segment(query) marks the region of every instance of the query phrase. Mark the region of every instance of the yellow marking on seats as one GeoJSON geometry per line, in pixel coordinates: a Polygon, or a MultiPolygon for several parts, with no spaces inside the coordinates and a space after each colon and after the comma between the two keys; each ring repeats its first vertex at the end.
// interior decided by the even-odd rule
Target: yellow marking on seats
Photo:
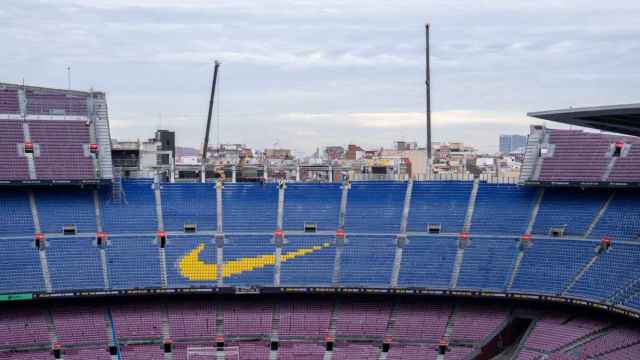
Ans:
{"type": "MultiPolygon", "coordinates": [[[[181,275],[186,278],[192,281],[206,281],[217,280],[217,264],[207,263],[199,259],[200,254],[205,248],[205,244],[199,244],[198,246],[180,259],[178,263],[178,267],[181,275]]],[[[223,264],[223,278],[251,271],[275,264],[275,254],[266,254],[253,257],[240,258],[228,261],[223,264]]],[[[331,246],[330,242],[321,244],[310,248],[302,248],[281,255],[281,262],[304,256],[331,246]]]]}

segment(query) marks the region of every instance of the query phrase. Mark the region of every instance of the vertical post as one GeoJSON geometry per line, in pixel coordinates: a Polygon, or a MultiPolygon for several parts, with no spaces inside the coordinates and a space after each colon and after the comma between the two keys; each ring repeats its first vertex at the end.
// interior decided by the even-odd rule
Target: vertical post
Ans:
{"type": "Polygon", "coordinates": [[[430,57],[430,25],[428,22],[425,26],[426,34],[426,65],[425,69],[426,79],[425,83],[426,87],[426,142],[427,158],[426,171],[428,176],[430,176],[432,172],[432,150],[431,127],[431,97],[430,84],[431,80],[430,57]]]}

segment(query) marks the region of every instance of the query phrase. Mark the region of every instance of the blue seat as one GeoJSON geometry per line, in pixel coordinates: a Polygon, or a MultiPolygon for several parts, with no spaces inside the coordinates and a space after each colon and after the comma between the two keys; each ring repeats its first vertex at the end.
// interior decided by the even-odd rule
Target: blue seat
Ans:
{"type": "Polygon", "coordinates": [[[234,184],[226,184],[222,190],[223,198],[223,224],[225,232],[272,232],[276,229],[277,223],[278,189],[277,185],[272,183],[258,184],[260,183],[238,183],[234,184]]]}
{"type": "Polygon", "coordinates": [[[265,257],[273,257],[275,248],[271,241],[272,235],[228,235],[227,242],[224,247],[224,260],[226,264],[230,261],[243,259],[247,260],[249,267],[244,269],[236,268],[244,271],[232,275],[224,279],[225,285],[246,286],[273,286],[274,280],[274,265],[268,262],[260,261],[265,257]]]}
{"type": "Polygon", "coordinates": [[[471,233],[494,234],[511,234],[520,235],[525,233],[527,227],[538,189],[527,187],[522,187],[510,184],[494,184],[480,183],[474,213],[471,224],[471,233]]]}
{"type": "Polygon", "coordinates": [[[391,233],[395,234],[399,232],[407,184],[406,182],[381,181],[377,182],[353,182],[348,193],[348,200],[345,218],[345,228],[347,232],[378,233],[391,233]]]}
{"type": "Polygon", "coordinates": [[[96,222],[95,207],[92,192],[85,189],[56,189],[56,191],[44,190],[34,191],[35,195],[41,227],[42,231],[46,233],[55,233],[62,234],[63,227],[66,225],[75,225],[78,233],[87,233],[96,232],[96,222]]]}
{"type": "Polygon", "coordinates": [[[288,243],[283,248],[283,255],[302,250],[310,250],[311,252],[307,254],[283,261],[281,267],[281,286],[330,286],[334,267],[335,255],[335,246],[331,245],[333,238],[324,236],[287,236],[288,243]]]}
{"type": "Polygon", "coordinates": [[[426,182],[414,182],[413,186],[410,211],[408,219],[407,230],[413,232],[426,232],[428,224],[441,224],[441,232],[458,233],[462,230],[473,183],[471,182],[428,181],[426,182]]]}
{"type": "Polygon", "coordinates": [[[32,215],[27,192],[25,191],[10,189],[0,190],[0,236],[25,235],[33,235],[35,231],[34,228],[32,215]]]}
{"type": "Polygon", "coordinates": [[[284,229],[300,231],[304,230],[305,223],[317,224],[317,231],[333,231],[337,229],[339,225],[339,215],[341,195],[341,184],[303,184],[293,183],[288,185],[285,192],[284,215],[284,229]]]}
{"type": "Polygon", "coordinates": [[[159,288],[161,285],[161,276],[159,252],[159,246],[155,237],[149,236],[141,236],[137,237],[131,236],[120,237],[110,237],[107,249],[107,253],[109,277],[111,288],[119,289],[136,288],[159,288]]]}
{"type": "Polygon", "coordinates": [[[509,277],[513,268],[518,251],[517,242],[510,239],[474,238],[471,242],[465,249],[460,271],[458,282],[458,288],[467,289],[505,291],[509,277]]]}
{"type": "Polygon", "coordinates": [[[614,243],[609,251],[600,256],[596,261],[589,269],[576,283],[569,291],[569,295],[587,299],[593,299],[597,301],[608,299],[619,289],[623,288],[636,279],[640,278],[640,246],[635,245],[614,243]]]}
{"type": "Polygon", "coordinates": [[[594,219],[598,212],[609,196],[610,192],[608,190],[588,189],[588,190],[569,188],[548,188],[545,191],[536,219],[533,230],[533,234],[541,234],[546,235],[550,233],[550,229],[554,227],[565,227],[564,235],[577,236],[583,236],[594,219]]]}
{"type": "Polygon", "coordinates": [[[210,183],[184,184],[175,184],[165,183],[161,185],[162,208],[165,231],[184,231],[184,224],[196,224],[199,231],[211,231],[216,230],[216,193],[215,184],[210,183]]]}
{"type": "Polygon", "coordinates": [[[35,247],[33,240],[25,239],[7,239],[5,240],[0,240],[0,292],[5,293],[28,292],[35,292],[44,291],[44,281],[40,262],[38,252],[35,247]]]}
{"type": "Polygon", "coordinates": [[[92,289],[100,289],[104,288],[103,274],[100,259],[99,251],[95,243],[95,238],[83,237],[66,237],[62,238],[48,238],[47,257],[53,290],[92,289]]]}
{"type": "Polygon", "coordinates": [[[340,286],[388,287],[390,283],[391,272],[395,253],[395,245],[393,236],[372,236],[348,236],[347,243],[344,248],[341,260],[340,275],[340,286]]]}
{"type": "Polygon", "coordinates": [[[557,239],[540,239],[534,241],[532,246],[526,250],[511,291],[556,295],[561,293],[570,282],[595,254],[596,243],[588,241],[557,239]]]}
{"type": "Polygon", "coordinates": [[[416,287],[445,288],[449,287],[454,265],[457,249],[457,239],[452,237],[441,237],[413,236],[409,238],[409,244],[404,248],[399,277],[398,285],[402,287],[416,287]]]}
{"type": "Polygon", "coordinates": [[[640,192],[633,190],[629,190],[619,189],[600,220],[596,225],[592,234],[593,237],[600,238],[606,235],[616,240],[640,240],[640,192]]]}
{"type": "Polygon", "coordinates": [[[103,230],[110,233],[156,232],[158,228],[155,204],[155,198],[152,186],[152,181],[148,180],[138,180],[134,181],[124,181],[122,185],[126,200],[119,203],[112,202],[110,189],[103,189],[100,194],[100,198],[102,213],[103,230]]]}

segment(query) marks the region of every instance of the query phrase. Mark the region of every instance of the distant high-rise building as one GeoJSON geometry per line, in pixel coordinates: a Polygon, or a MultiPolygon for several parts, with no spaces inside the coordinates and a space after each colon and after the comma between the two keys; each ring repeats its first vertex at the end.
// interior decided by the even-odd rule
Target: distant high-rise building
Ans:
{"type": "Polygon", "coordinates": [[[499,146],[499,151],[504,154],[508,154],[515,151],[519,149],[525,148],[527,143],[527,136],[521,135],[500,135],[499,146]]]}

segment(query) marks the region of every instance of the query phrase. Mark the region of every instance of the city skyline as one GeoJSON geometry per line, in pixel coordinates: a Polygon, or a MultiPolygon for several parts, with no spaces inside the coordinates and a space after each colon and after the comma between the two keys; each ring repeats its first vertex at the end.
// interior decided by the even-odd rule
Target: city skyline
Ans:
{"type": "Polygon", "coordinates": [[[497,1],[470,4],[460,1],[409,1],[401,3],[275,1],[268,3],[247,0],[234,2],[148,0],[133,6],[129,1],[67,0],[55,1],[7,1],[0,12],[5,29],[0,36],[7,52],[0,62],[0,77],[4,81],[67,88],[67,69],[70,65],[72,88],[105,90],[109,102],[113,136],[121,138],[144,138],[158,127],[177,131],[179,145],[198,144],[202,141],[214,58],[221,60],[220,100],[216,103],[222,117],[221,141],[227,143],[250,143],[264,149],[274,144],[311,154],[319,144],[358,144],[369,147],[402,139],[424,143],[424,23],[432,22],[434,141],[469,141],[483,151],[496,152],[499,133],[527,133],[529,124],[539,122],[526,117],[526,112],[572,106],[637,102],[634,89],[640,85],[635,69],[635,53],[640,27],[634,20],[640,15],[640,3],[620,0],[614,7],[596,1],[534,2],[497,1]]]}

